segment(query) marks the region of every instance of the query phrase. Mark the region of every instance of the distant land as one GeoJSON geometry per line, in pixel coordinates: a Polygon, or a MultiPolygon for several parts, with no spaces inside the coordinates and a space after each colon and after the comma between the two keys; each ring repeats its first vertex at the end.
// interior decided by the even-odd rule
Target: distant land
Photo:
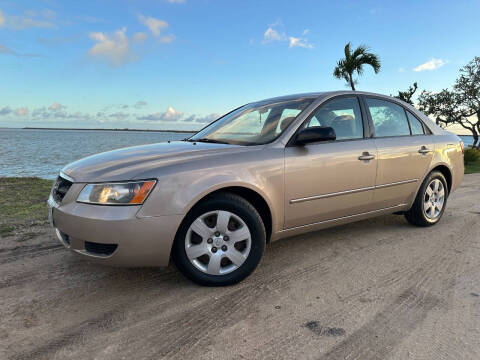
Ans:
{"type": "Polygon", "coordinates": [[[93,131],[125,131],[148,132],[156,132],[179,133],[195,133],[199,131],[190,130],[167,130],[145,129],[140,129],[118,128],[57,128],[35,127],[25,127],[21,129],[30,130],[70,130],[93,131]]]}

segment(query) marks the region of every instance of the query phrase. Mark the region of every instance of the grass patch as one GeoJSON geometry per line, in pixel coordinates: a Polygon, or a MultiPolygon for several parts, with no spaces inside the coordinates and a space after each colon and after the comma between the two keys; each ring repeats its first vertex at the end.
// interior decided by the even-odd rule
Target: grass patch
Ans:
{"type": "Polygon", "coordinates": [[[11,178],[5,177],[0,179],[0,236],[4,237],[13,235],[18,231],[32,225],[40,225],[48,222],[48,212],[46,204],[53,182],[52,180],[48,180],[37,178],[11,178]]]}
{"type": "Polygon", "coordinates": [[[465,165],[465,174],[480,173],[480,160],[476,160],[478,161],[470,162],[465,165]]]}
{"type": "Polygon", "coordinates": [[[480,150],[473,148],[469,148],[465,149],[464,158],[465,170],[465,174],[478,173],[480,172],[480,150]]]}

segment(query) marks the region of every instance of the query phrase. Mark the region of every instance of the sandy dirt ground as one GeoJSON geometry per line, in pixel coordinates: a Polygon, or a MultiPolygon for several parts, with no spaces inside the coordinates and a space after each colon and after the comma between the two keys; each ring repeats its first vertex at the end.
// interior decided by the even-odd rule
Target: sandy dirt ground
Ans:
{"type": "Polygon", "coordinates": [[[189,282],[173,267],[165,269],[129,269],[109,268],[91,264],[64,249],[46,229],[40,229],[43,234],[19,243],[7,237],[0,241],[0,359],[190,359],[480,359],[480,174],[466,176],[461,188],[450,197],[445,215],[440,223],[432,228],[419,228],[408,225],[403,216],[391,215],[282,240],[269,245],[262,263],[255,273],[239,285],[223,288],[204,288],[189,282]]]}

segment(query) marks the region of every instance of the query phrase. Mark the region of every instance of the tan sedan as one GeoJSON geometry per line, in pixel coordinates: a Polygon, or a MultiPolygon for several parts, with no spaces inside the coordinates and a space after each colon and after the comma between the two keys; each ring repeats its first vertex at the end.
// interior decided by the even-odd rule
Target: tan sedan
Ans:
{"type": "Polygon", "coordinates": [[[457,136],[441,129],[413,107],[391,97],[363,92],[340,91],[287,96],[251,103],[232,111],[206,127],[190,138],[180,141],[125,148],[88,157],[68,165],[62,170],[53,188],[49,201],[51,221],[59,240],[69,249],[88,258],[107,264],[126,266],[166,266],[171,258],[184,274],[198,283],[209,285],[225,285],[240,281],[254,270],[262,258],[266,243],[285,237],[389,213],[403,213],[411,224],[428,227],[439,221],[445,209],[449,194],[459,186],[463,176],[463,144],[457,136]]]}

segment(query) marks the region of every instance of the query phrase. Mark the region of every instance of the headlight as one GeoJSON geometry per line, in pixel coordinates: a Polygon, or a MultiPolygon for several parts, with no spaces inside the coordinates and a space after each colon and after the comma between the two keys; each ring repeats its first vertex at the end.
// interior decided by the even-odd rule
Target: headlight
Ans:
{"type": "Polygon", "coordinates": [[[138,205],[143,203],[153,188],[156,182],[155,180],[146,180],[144,181],[119,183],[87,184],[80,193],[77,199],[77,202],[96,204],[113,205],[138,205]]]}

